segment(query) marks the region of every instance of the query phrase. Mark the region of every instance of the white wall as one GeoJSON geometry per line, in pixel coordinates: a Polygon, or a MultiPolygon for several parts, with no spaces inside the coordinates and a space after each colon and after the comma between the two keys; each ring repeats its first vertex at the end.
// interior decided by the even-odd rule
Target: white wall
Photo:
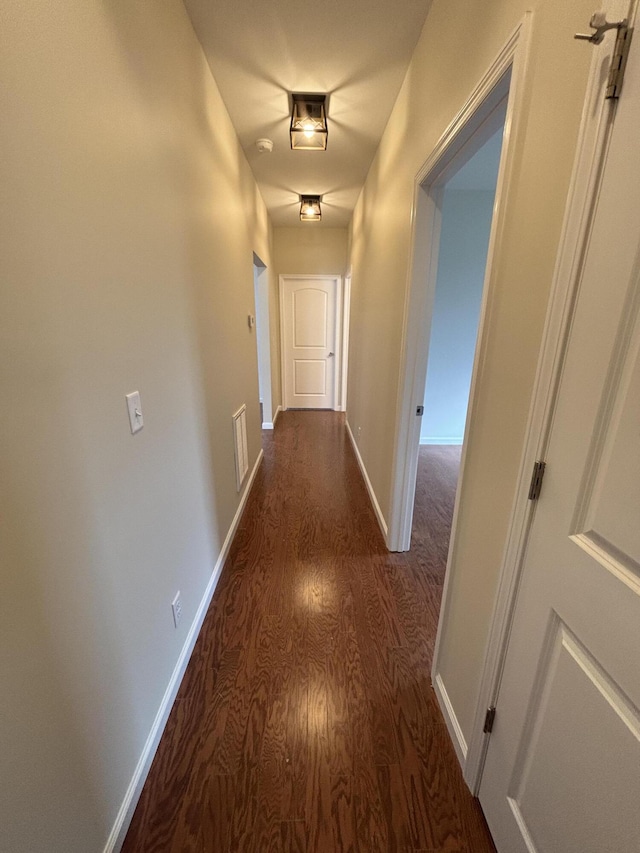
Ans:
{"type": "Polygon", "coordinates": [[[260,437],[255,340],[245,320],[253,307],[252,251],[272,268],[268,216],[180,0],[58,0],[26,3],[4,3],[0,15],[0,185],[0,261],[1,515],[0,690],[0,847],[8,853],[92,853],[104,847],[239,502],[235,486],[231,414],[246,401],[251,461],[258,456],[260,437]],[[146,426],[136,437],[129,435],[124,394],[140,390],[146,426]],[[169,603],[179,588],[183,602],[183,623],[174,631],[169,603]]]}
{"type": "Polygon", "coordinates": [[[548,0],[434,0],[406,77],[351,222],[351,263],[353,270],[348,420],[355,434],[360,425],[359,449],[383,513],[388,520],[398,420],[397,400],[403,342],[403,316],[409,273],[415,176],[527,10],[533,10],[529,64],[524,82],[522,132],[515,142],[513,180],[506,197],[505,228],[491,283],[486,345],[478,378],[479,398],[458,515],[458,546],[451,579],[449,618],[442,635],[439,670],[464,737],[469,738],[499,570],[518,471],[528,409],[582,107],[590,55],[572,36],[594,11],[588,0],[569,0],[561,4],[548,0]],[[491,501],[486,501],[486,484],[491,482],[491,501]]]}
{"type": "Polygon", "coordinates": [[[463,440],[483,287],[495,191],[459,190],[446,188],[443,196],[442,218],[436,287],[430,334],[427,375],[424,398],[424,413],[421,423],[420,444],[461,444],[463,440]]]}
{"type": "Polygon", "coordinates": [[[312,275],[344,275],[347,263],[348,228],[327,228],[309,223],[303,223],[297,227],[278,227],[273,229],[273,248],[277,274],[312,275]]]}

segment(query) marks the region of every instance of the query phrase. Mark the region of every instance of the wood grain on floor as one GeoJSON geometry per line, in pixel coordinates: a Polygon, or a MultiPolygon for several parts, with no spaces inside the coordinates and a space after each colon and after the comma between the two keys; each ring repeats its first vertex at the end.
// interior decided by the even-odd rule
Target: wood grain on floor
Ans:
{"type": "Polygon", "coordinates": [[[127,853],[386,853],[434,852],[495,853],[480,808],[466,787],[432,689],[429,675],[441,595],[460,448],[421,448],[412,551],[405,554],[387,553],[344,427],[344,416],[334,412],[283,412],[273,433],[265,435],[265,456],[122,849],[127,853]]]}

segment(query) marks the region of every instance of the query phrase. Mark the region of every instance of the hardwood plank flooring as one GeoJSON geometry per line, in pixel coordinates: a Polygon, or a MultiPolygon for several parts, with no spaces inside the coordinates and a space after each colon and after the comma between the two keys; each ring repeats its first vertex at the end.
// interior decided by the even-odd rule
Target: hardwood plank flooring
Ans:
{"type": "Polygon", "coordinates": [[[406,554],[387,553],[339,413],[291,411],[281,414],[275,432],[264,435],[265,456],[125,841],[123,853],[423,853],[495,853],[480,807],[467,791],[428,677],[440,605],[460,448],[421,448],[412,550],[406,554]]]}

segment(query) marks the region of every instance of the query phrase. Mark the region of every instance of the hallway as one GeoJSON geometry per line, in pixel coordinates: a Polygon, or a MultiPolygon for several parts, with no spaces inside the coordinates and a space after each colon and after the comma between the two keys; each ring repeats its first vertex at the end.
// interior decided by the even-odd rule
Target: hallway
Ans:
{"type": "Polygon", "coordinates": [[[194,851],[211,853],[368,851],[453,851],[487,853],[494,850],[479,807],[467,790],[430,684],[429,673],[447,550],[435,534],[448,522],[454,495],[441,480],[443,513],[430,513],[420,492],[416,512],[425,531],[409,554],[387,553],[344,428],[344,416],[335,413],[291,411],[281,414],[275,432],[265,437],[265,457],[122,850],[127,851],[194,851]]]}

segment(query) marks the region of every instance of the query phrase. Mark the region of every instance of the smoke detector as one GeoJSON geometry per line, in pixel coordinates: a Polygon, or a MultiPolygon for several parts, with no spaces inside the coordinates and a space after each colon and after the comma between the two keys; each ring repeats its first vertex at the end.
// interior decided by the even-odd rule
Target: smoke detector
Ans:
{"type": "Polygon", "coordinates": [[[255,143],[257,148],[260,153],[271,153],[273,149],[273,140],[266,138],[260,138],[255,143]]]}

